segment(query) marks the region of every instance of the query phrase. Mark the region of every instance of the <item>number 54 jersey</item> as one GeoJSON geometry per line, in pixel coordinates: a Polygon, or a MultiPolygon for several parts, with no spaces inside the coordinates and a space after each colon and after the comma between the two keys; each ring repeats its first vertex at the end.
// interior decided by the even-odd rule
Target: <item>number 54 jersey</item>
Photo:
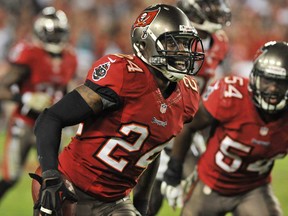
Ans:
{"type": "Polygon", "coordinates": [[[208,112],[218,121],[215,130],[207,142],[207,149],[199,161],[198,168],[199,176],[204,183],[217,192],[224,195],[235,195],[241,193],[246,192],[271,181],[270,175],[275,159],[284,157],[287,153],[288,149],[288,113],[286,111],[281,118],[272,122],[266,123],[261,119],[252,100],[251,94],[248,90],[248,80],[237,76],[229,76],[211,85],[203,96],[203,103],[208,112]]]}
{"type": "Polygon", "coordinates": [[[79,126],[78,134],[62,152],[59,159],[59,168],[76,186],[101,200],[111,201],[116,200],[128,195],[137,182],[138,178],[147,167],[149,163],[153,161],[159,153],[181,130],[185,122],[191,121],[198,108],[199,97],[198,86],[193,78],[187,77],[175,84],[168,98],[163,97],[157,85],[154,77],[145,64],[137,56],[109,55],[97,60],[88,73],[85,85],[87,85],[102,96],[105,107],[105,100],[113,101],[115,94],[121,102],[121,107],[113,111],[104,111],[99,115],[88,119],[79,126]]]}

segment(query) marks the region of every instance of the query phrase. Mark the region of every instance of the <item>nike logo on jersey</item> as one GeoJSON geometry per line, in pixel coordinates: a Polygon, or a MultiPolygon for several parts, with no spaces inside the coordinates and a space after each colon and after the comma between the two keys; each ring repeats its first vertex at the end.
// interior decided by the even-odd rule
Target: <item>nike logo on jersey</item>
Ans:
{"type": "Polygon", "coordinates": [[[111,63],[112,63],[116,62],[115,58],[113,61],[109,56],[108,58],[111,63]]]}
{"type": "Polygon", "coordinates": [[[159,120],[155,117],[152,118],[152,123],[156,124],[160,126],[165,127],[167,126],[167,121],[163,121],[159,120]]]}

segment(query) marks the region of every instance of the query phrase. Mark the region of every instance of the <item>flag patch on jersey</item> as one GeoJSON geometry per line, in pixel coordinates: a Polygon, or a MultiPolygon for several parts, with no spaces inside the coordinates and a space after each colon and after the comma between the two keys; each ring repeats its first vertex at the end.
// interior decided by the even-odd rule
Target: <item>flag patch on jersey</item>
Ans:
{"type": "Polygon", "coordinates": [[[108,69],[109,71],[110,65],[111,63],[109,62],[107,62],[103,64],[98,66],[99,67],[94,68],[93,75],[92,73],[92,78],[94,81],[98,81],[106,76],[108,69]]]}

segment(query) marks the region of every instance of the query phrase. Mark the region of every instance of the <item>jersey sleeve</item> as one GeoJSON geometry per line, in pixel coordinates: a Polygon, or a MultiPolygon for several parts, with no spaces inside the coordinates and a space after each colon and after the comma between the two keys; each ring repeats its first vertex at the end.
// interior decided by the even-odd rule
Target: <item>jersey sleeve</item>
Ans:
{"type": "Polygon", "coordinates": [[[184,92],[183,98],[184,96],[184,105],[185,103],[184,110],[184,122],[187,123],[191,121],[192,121],[193,118],[198,110],[199,106],[200,97],[199,88],[196,81],[192,77],[188,76],[185,76],[183,80],[184,86],[183,84],[184,92]]]}
{"type": "Polygon", "coordinates": [[[206,89],[207,85],[209,82],[209,80],[214,78],[217,69],[221,64],[225,58],[228,52],[228,38],[226,34],[223,30],[219,30],[212,34],[211,37],[210,47],[206,50],[205,51],[205,60],[200,70],[197,75],[197,77],[201,90],[201,92],[206,89]]]}
{"type": "Polygon", "coordinates": [[[223,61],[227,54],[229,50],[229,40],[227,35],[224,30],[219,30],[215,32],[212,36],[214,43],[212,49],[212,56],[216,58],[218,58],[220,63],[223,61]]]}
{"type": "Polygon", "coordinates": [[[30,52],[29,45],[24,42],[19,42],[13,47],[11,49],[9,53],[8,59],[9,61],[10,62],[14,64],[27,65],[29,65],[30,60],[30,52]]]}
{"type": "Polygon", "coordinates": [[[209,113],[216,119],[221,122],[225,122],[232,118],[239,113],[238,109],[240,108],[239,104],[242,101],[244,93],[243,91],[247,83],[245,82],[243,78],[234,76],[228,76],[230,77],[225,77],[215,82],[209,86],[206,91],[202,96],[203,104],[209,113]]]}
{"type": "Polygon", "coordinates": [[[112,55],[107,55],[95,62],[88,72],[86,79],[86,83],[89,83],[89,88],[90,86],[93,90],[93,86],[97,86],[98,89],[100,87],[99,86],[103,88],[108,88],[112,90],[118,95],[120,95],[123,83],[124,77],[125,68],[126,68],[122,59],[116,56],[112,55]]]}

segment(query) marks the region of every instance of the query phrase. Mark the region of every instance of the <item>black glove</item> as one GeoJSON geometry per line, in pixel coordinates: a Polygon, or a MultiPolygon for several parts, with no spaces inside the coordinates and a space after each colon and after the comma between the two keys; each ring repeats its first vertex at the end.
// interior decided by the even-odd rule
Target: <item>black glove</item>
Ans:
{"type": "Polygon", "coordinates": [[[77,196],[66,187],[61,176],[60,172],[56,170],[48,170],[42,173],[42,178],[39,176],[35,174],[29,174],[31,177],[39,182],[41,186],[39,194],[39,198],[35,204],[34,209],[39,211],[39,213],[43,216],[52,216],[50,215],[57,216],[62,216],[62,212],[61,208],[63,203],[65,200],[69,200],[72,202],[77,202],[78,200],[77,196]]]}
{"type": "Polygon", "coordinates": [[[182,177],[183,165],[181,161],[172,157],[171,157],[168,163],[168,167],[164,174],[163,179],[163,181],[167,183],[167,185],[176,186],[180,184],[182,177]]]}

